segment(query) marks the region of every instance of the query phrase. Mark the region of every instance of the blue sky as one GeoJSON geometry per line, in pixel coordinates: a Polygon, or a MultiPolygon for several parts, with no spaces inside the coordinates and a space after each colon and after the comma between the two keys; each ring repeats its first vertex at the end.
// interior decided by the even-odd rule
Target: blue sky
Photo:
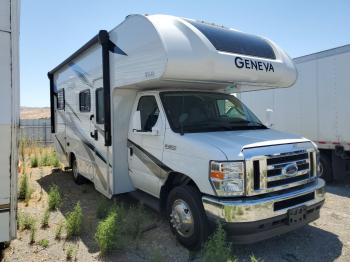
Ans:
{"type": "Polygon", "coordinates": [[[135,13],[146,14],[162,13],[208,21],[238,29],[245,32],[261,35],[271,39],[284,49],[292,58],[336,47],[350,43],[350,0],[320,0],[316,1],[286,0],[244,0],[239,1],[229,0],[224,1],[220,0],[211,1],[207,0],[196,1],[174,0],[130,0],[126,1],[112,0],[89,1],[85,0],[22,0],[21,15],[20,57],[21,69],[21,106],[49,106],[49,83],[47,77],[47,72],[56,66],[96,34],[101,29],[110,30],[122,21],[126,15],[135,13]]]}

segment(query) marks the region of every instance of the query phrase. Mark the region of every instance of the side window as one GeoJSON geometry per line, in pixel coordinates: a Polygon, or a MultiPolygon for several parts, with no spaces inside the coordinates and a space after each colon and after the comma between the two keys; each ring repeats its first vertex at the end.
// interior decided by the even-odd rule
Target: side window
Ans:
{"type": "Polygon", "coordinates": [[[159,108],[158,108],[156,100],[154,96],[144,96],[139,99],[137,110],[140,111],[141,119],[141,127],[142,131],[147,132],[151,132],[153,127],[156,123],[158,119],[159,113],[159,108]]]}
{"type": "Polygon", "coordinates": [[[62,89],[58,91],[57,96],[57,109],[60,110],[64,110],[65,108],[65,94],[64,89],[62,89]]]}
{"type": "Polygon", "coordinates": [[[80,112],[90,112],[91,105],[91,101],[90,90],[84,90],[79,93],[79,104],[80,112]]]}
{"type": "Polygon", "coordinates": [[[98,88],[96,91],[95,95],[96,97],[96,123],[99,124],[104,124],[105,121],[104,116],[104,93],[103,88],[98,88]]]}

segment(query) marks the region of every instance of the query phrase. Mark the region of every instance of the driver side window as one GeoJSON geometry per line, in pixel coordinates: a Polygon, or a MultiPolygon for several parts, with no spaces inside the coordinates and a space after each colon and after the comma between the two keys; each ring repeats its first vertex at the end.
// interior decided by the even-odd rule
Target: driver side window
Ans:
{"type": "Polygon", "coordinates": [[[141,130],[144,132],[151,132],[153,127],[156,123],[158,119],[159,113],[159,109],[156,100],[154,96],[144,96],[140,98],[138,103],[137,110],[140,111],[141,119],[141,130]]]}

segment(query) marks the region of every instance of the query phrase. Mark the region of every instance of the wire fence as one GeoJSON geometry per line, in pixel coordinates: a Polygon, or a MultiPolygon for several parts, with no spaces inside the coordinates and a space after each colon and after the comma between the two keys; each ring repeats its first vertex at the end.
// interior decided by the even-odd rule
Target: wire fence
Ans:
{"type": "Polygon", "coordinates": [[[53,141],[51,131],[51,122],[50,118],[45,118],[47,119],[21,119],[20,122],[20,138],[23,139],[28,139],[32,141],[34,141],[41,144],[49,144],[53,143],[53,141]]]}

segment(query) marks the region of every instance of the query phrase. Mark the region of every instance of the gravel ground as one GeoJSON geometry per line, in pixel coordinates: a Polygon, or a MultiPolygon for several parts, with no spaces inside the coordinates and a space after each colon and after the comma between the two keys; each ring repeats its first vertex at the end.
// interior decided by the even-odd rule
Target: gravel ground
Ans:
{"type": "MultiPolygon", "coordinates": [[[[31,184],[35,191],[29,204],[19,203],[19,212],[25,212],[33,214],[39,222],[47,206],[47,192],[50,184],[58,184],[63,197],[63,203],[58,211],[51,213],[49,228],[45,229],[38,229],[36,240],[49,239],[49,247],[45,249],[36,244],[29,245],[29,231],[18,232],[18,238],[12,241],[8,247],[4,250],[3,261],[65,261],[67,247],[75,246],[77,261],[152,261],[152,257],[160,255],[163,261],[188,261],[190,253],[177,243],[170,231],[166,222],[156,213],[151,210],[147,209],[155,228],[145,232],[138,243],[131,243],[125,250],[112,253],[105,257],[99,257],[98,248],[94,240],[94,234],[98,221],[96,217],[96,206],[103,197],[95,191],[91,182],[78,186],[73,182],[70,173],[48,168],[36,168],[31,171],[31,184]],[[54,239],[55,231],[59,223],[64,220],[67,212],[71,210],[77,201],[81,202],[84,215],[84,224],[82,236],[74,242],[63,240],[59,241],[54,239]]],[[[293,232],[262,242],[250,245],[232,245],[232,253],[241,261],[248,261],[251,254],[265,261],[285,261],[289,262],[300,261],[350,261],[350,182],[328,186],[325,204],[321,211],[321,218],[307,226],[293,232]]],[[[138,204],[127,196],[122,196],[115,199],[129,205],[138,204]]]]}

